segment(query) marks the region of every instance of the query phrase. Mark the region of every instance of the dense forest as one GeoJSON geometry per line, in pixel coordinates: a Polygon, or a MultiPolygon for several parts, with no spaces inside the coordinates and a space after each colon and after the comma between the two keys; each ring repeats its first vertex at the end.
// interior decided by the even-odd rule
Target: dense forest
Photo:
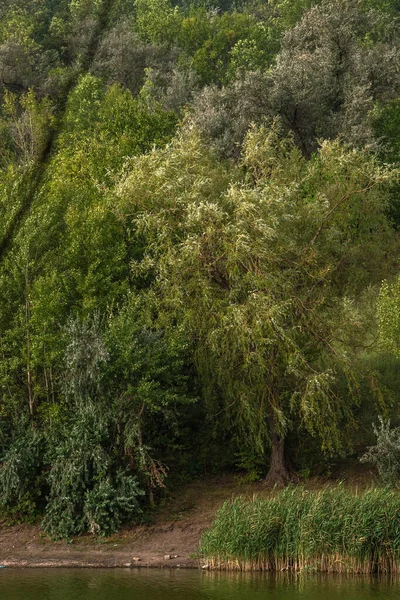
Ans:
{"type": "MultiPolygon", "coordinates": [[[[375,430],[400,455],[400,432],[395,428],[400,398],[400,8],[399,0],[193,0],[1,0],[0,19],[0,507],[27,517],[41,515],[44,529],[57,538],[89,531],[108,534],[126,521],[139,519],[162,498],[163,487],[208,473],[232,471],[274,484],[327,471],[339,461],[361,456],[374,441],[372,426],[381,415],[381,427],[375,430]]],[[[371,448],[369,458],[379,460],[371,448]]]]}

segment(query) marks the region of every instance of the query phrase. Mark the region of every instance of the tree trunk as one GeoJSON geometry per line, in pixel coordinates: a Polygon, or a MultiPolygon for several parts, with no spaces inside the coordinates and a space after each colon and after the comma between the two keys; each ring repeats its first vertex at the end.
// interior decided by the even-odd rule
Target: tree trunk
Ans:
{"type": "Polygon", "coordinates": [[[270,467],[268,472],[264,481],[266,485],[274,486],[276,485],[284,487],[291,481],[291,477],[285,461],[285,439],[279,435],[276,430],[276,425],[274,419],[269,419],[271,443],[271,452],[270,467]]]}
{"type": "Polygon", "coordinates": [[[153,490],[152,488],[150,479],[149,478],[147,484],[148,492],[148,496],[150,508],[153,509],[151,510],[155,509],[156,505],[155,503],[153,490]]]}
{"type": "Polygon", "coordinates": [[[25,307],[26,319],[26,360],[27,382],[28,397],[29,411],[31,420],[32,428],[34,421],[34,409],[35,399],[34,397],[33,386],[31,364],[31,350],[30,327],[30,322],[31,314],[29,282],[28,273],[28,269],[26,269],[26,275],[25,273],[26,283],[26,303],[25,307]]]}

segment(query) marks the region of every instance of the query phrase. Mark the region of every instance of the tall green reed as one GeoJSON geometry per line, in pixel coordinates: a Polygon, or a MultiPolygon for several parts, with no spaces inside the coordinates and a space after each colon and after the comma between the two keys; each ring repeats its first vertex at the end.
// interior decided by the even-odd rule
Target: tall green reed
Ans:
{"type": "Polygon", "coordinates": [[[308,570],[343,573],[366,573],[383,572],[400,573],[400,494],[390,489],[372,489],[358,496],[342,486],[316,491],[308,491],[301,487],[290,487],[268,499],[254,499],[250,501],[240,497],[223,505],[212,526],[203,536],[201,542],[201,552],[211,568],[250,570],[308,570]]]}

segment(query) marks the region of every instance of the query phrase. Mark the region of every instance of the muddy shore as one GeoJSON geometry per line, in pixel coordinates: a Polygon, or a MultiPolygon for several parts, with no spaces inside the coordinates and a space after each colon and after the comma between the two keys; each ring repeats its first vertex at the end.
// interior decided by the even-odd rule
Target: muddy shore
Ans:
{"type": "Polygon", "coordinates": [[[151,525],[130,526],[110,537],[95,536],[88,534],[68,540],[53,541],[37,526],[0,524],[0,566],[11,567],[59,567],[126,568],[204,568],[204,562],[197,557],[200,539],[203,532],[211,523],[218,509],[225,500],[241,493],[254,493],[254,484],[249,488],[238,486],[233,478],[228,477],[223,480],[219,479],[195,482],[170,495],[153,516],[151,525]]]}
{"type": "Polygon", "coordinates": [[[58,567],[137,568],[202,568],[205,564],[197,556],[201,534],[209,524],[209,520],[192,519],[175,522],[166,522],[154,525],[134,527],[124,530],[117,535],[107,538],[89,536],[82,536],[71,540],[51,541],[37,526],[17,525],[0,528],[0,565],[7,567],[58,567]]]}
{"type": "Polygon", "coordinates": [[[64,567],[121,568],[200,568],[205,564],[195,557],[202,529],[197,525],[186,524],[183,526],[172,523],[164,527],[139,528],[123,535],[126,539],[115,539],[97,542],[84,538],[66,542],[52,542],[44,538],[42,533],[39,529],[27,526],[15,526],[0,530],[0,565],[13,568],[34,567],[64,567]]]}

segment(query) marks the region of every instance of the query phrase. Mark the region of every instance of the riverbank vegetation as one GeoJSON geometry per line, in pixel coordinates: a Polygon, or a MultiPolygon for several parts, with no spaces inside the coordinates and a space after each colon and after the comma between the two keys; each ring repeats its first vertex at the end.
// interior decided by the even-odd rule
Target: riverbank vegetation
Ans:
{"type": "Polygon", "coordinates": [[[221,0],[218,6],[205,0],[6,0],[0,8],[0,495],[1,510],[40,519],[52,537],[67,537],[85,532],[109,534],[125,523],[146,519],[168,486],[208,474],[235,472],[243,479],[285,485],[301,477],[330,472],[338,462],[365,455],[389,484],[396,485],[400,470],[391,457],[397,455],[400,347],[399,226],[400,15],[398,1],[352,0],[221,0]],[[384,443],[373,447],[373,425],[381,414],[384,443]]]}
{"type": "Polygon", "coordinates": [[[289,487],[269,499],[249,500],[238,498],[223,505],[213,525],[202,537],[201,552],[209,567],[230,570],[301,571],[339,573],[399,573],[400,565],[400,526],[399,493],[388,489],[372,489],[359,494],[342,486],[328,488],[318,491],[310,491],[300,487],[289,487]]]}

